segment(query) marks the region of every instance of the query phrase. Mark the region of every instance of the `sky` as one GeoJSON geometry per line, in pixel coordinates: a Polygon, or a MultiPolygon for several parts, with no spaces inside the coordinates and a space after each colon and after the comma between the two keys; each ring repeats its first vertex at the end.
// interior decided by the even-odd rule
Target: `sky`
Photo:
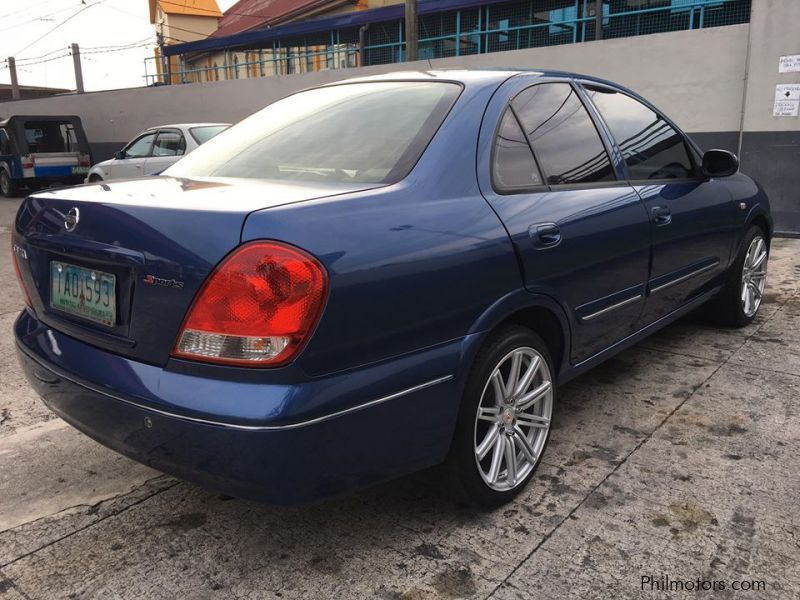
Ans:
{"type": "MultiPolygon", "coordinates": [[[[68,53],[71,43],[78,43],[81,49],[84,86],[87,91],[93,91],[141,86],[145,84],[145,58],[152,57],[156,39],[154,26],[149,22],[148,0],[0,0],[0,83],[10,83],[10,76],[5,59],[10,56],[16,57],[19,84],[75,89],[75,82],[72,58],[68,53]]],[[[227,10],[237,0],[217,0],[221,10],[227,10]]],[[[149,74],[156,72],[152,59],[147,66],[149,74]]]]}

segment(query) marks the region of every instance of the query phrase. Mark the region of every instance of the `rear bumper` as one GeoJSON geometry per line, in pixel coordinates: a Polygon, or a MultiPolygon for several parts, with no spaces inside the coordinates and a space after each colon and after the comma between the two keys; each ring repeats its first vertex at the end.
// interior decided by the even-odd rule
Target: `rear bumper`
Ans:
{"type": "MultiPolygon", "coordinates": [[[[338,387],[337,406],[292,422],[284,422],[279,410],[265,413],[268,417],[258,420],[233,419],[231,415],[189,410],[191,399],[198,409],[213,405],[222,391],[230,404],[253,393],[253,385],[230,381],[220,382],[182,375],[114,356],[61,334],[24,312],[14,324],[19,360],[30,383],[52,411],[79,430],[108,447],[135,460],[177,477],[232,495],[281,504],[302,502],[368,485],[439,463],[447,454],[458,407],[458,379],[450,372],[439,372],[437,377],[424,377],[389,394],[364,399],[357,381],[369,382],[370,376],[359,371],[306,384],[257,386],[265,408],[272,410],[275,401],[315,392],[320,384],[338,387]],[[139,384],[149,379],[154,368],[160,372],[159,389],[172,390],[178,377],[185,397],[183,407],[169,400],[135,394],[130,369],[139,376],[139,384]],[[112,390],[100,376],[87,380],[87,373],[65,368],[76,351],[82,353],[81,362],[107,374],[116,372],[116,385],[112,390]],[[342,403],[343,396],[359,397],[359,402],[342,403]]],[[[421,353],[418,357],[441,365],[457,358],[464,340],[447,346],[445,354],[451,357],[442,362],[442,347],[421,353]]]]}

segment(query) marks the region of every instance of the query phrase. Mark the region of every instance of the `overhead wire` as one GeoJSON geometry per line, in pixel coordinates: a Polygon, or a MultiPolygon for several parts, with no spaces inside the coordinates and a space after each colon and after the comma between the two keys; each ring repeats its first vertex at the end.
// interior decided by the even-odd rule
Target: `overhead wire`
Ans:
{"type": "Polygon", "coordinates": [[[109,0],[98,0],[92,4],[87,4],[71,15],[25,46],[14,54],[18,54],[26,50],[48,36],[74,18],[85,11],[109,0]]]}
{"type": "MultiPolygon", "coordinates": [[[[208,33],[184,28],[180,27],[170,24],[168,29],[173,29],[187,33],[191,33],[205,37],[208,36],[208,33]]],[[[147,19],[143,15],[139,15],[119,8],[115,6],[108,5],[104,5],[103,7],[109,9],[132,16],[147,19]]],[[[180,40],[180,39],[168,36],[164,36],[170,39],[184,43],[185,43],[185,40],[180,40]]]]}
{"type": "Polygon", "coordinates": [[[33,8],[56,1],[57,0],[43,0],[39,2],[32,5],[28,5],[22,8],[16,9],[8,13],[0,14],[0,19],[12,16],[13,15],[32,10],[33,8]]]}
{"type": "MultiPolygon", "coordinates": [[[[62,12],[74,9],[78,7],[73,5],[71,6],[63,7],[57,10],[39,15],[24,21],[17,22],[12,25],[0,29],[0,31],[6,31],[12,29],[37,21],[45,21],[47,18],[62,12]]],[[[0,19],[8,18],[10,15],[8,14],[0,17],[0,19]]],[[[16,12],[22,12],[30,10],[30,7],[16,12]]],[[[81,4],[77,5],[81,7],[81,4]]],[[[9,14],[15,14],[14,12],[9,14]]]]}
{"type": "MultiPolygon", "coordinates": [[[[90,55],[111,53],[130,50],[155,45],[154,41],[147,39],[134,43],[112,47],[100,47],[93,49],[80,50],[80,56],[90,55]]],[[[20,62],[16,64],[17,68],[23,69],[27,67],[43,64],[72,56],[71,49],[62,49],[51,53],[62,52],[63,54],[46,58],[38,57],[42,59],[31,62],[20,62]]],[[[0,70],[9,68],[6,60],[2,62],[6,63],[0,66],[0,70]]]]}
{"type": "MultiPolygon", "coordinates": [[[[159,0],[159,4],[168,4],[180,8],[190,8],[193,10],[215,14],[219,14],[218,11],[194,6],[190,7],[186,6],[186,4],[170,0],[159,0]]],[[[275,15],[267,15],[262,13],[246,12],[236,12],[229,10],[228,11],[224,11],[223,16],[233,15],[240,16],[263,18],[267,19],[272,17],[275,15]]]]}

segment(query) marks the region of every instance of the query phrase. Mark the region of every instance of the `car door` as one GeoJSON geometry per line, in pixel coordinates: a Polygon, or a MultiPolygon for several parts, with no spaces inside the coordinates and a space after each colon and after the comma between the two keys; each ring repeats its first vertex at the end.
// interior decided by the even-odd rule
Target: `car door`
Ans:
{"type": "Polygon", "coordinates": [[[482,192],[505,225],[519,257],[525,286],[530,292],[544,294],[558,300],[570,320],[572,363],[579,363],[630,335],[642,309],[650,257],[649,220],[641,199],[627,182],[619,178],[618,163],[609,156],[610,145],[600,134],[585,105],[580,91],[570,80],[520,77],[507,81],[489,105],[481,132],[479,178],[482,192]]]}
{"type": "Polygon", "coordinates": [[[110,167],[112,177],[116,179],[142,177],[144,174],[144,167],[146,159],[150,156],[156,136],[156,132],[148,132],[136,138],[123,149],[124,157],[115,159],[110,167]]]}
{"type": "Polygon", "coordinates": [[[186,149],[186,141],[181,131],[177,129],[164,129],[158,131],[150,157],[145,160],[144,175],[156,175],[176,162],[182,157],[186,149]]]}
{"type": "Polygon", "coordinates": [[[731,196],[726,187],[702,176],[697,156],[682,132],[652,107],[622,91],[602,85],[584,84],[585,92],[615,140],[624,162],[628,179],[645,204],[651,221],[652,261],[646,304],[641,317],[642,326],[655,321],[717,284],[729,261],[735,230],[735,212],[731,196]]]}

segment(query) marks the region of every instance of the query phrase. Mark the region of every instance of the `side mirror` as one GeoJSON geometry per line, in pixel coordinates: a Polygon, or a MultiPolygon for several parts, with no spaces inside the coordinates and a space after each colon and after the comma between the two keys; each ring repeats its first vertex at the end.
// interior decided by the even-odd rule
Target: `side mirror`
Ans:
{"type": "Polygon", "coordinates": [[[126,154],[124,150],[121,150],[114,153],[114,159],[119,160],[126,158],[126,154]]]}
{"type": "Polygon", "coordinates": [[[725,150],[713,149],[708,151],[703,155],[702,168],[703,174],[708,177],[713,177],[717,178],[730,176],[739,171],[739,160],[735,154],[725,150]]]}

